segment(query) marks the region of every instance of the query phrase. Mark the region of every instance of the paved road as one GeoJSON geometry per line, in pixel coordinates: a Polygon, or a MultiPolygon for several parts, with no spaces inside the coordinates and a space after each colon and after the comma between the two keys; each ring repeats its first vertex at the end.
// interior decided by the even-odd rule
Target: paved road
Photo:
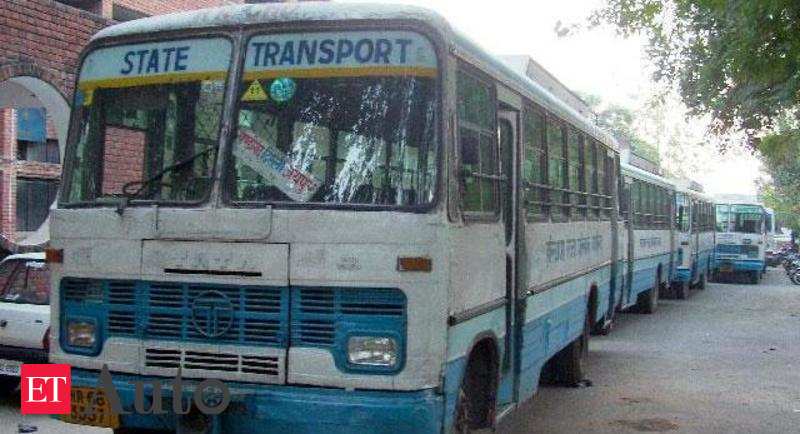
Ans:
{"type": "MultiPolygon", "coordinates": [[[[500,425],[500,434],[545,433],[628,433],[647,432],[694,433],[800,433],[800,286],[794,286],[777,270],[771,270],[765,282],[758,286],[739,284],[710,284],[706,291],[694,291],[688,301],[663,300],[654,316],[630,314],[621,317],[610,336],[592,338],[587,378],[593,381],[593,387],[579,389],[547,387],[500,425]]],[[[45,417],[19,416],[18,403],[7,400],[0,403],[0,433],[16,433],[19,421],[36,425],[39,433],[77,433],[106,434],[110,431],[67,425],[45,417]]]]}
{"type": "Polygon", "coordinates": [[[587,377],[593,382],[593,387],[581,389],[550,387],[541,389],[539,394],[501,424],[499,433],[626,433],[649,432],[703,433],[800,433],[800,286],[792,285],[780,270],[771,270],[760,286],[741,284],[710,284],[705,291],[693,291],[688,301],[662,300],[655,315],[623,314],[610,336],[593,338],[590,344],[590,358],[587,377]]]}

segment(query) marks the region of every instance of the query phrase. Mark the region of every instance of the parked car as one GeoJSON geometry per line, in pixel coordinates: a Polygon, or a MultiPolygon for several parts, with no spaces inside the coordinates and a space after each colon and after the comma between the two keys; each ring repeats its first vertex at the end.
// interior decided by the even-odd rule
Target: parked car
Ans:
{"type": "Polygon", "coordinates": [[[7,392],[16,388],[19,383],[20,366],[24,363],[47,363],[49,346],[50,290],[50,272],[43,253],[13,254],[0,261],[0,390],[7,392]]]}

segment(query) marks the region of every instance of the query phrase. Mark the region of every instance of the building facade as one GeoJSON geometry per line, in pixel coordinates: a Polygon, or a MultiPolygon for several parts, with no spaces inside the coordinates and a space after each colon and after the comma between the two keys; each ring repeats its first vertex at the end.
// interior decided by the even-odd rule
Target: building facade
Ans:
{"type": "Polygon", "coordinates": [[[239,0],[1,0],[0,5],[0,113],[0,251],[12,252],[36,249],[47,240],[45,221],[56,193],[61,172],[61,163],[79,54],[94,33],[114,23],[153,15],[246,2],[239,0]]]}

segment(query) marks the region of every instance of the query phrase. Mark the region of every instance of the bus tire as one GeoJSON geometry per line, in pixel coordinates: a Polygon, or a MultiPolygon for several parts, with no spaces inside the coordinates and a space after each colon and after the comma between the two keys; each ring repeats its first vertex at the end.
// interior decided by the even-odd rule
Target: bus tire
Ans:
{"type": "Polygon", "coordinates": [[[706,289],[707,283],[707,278],[705,273],[702,273],[700,277],[696,286],[698,290],[702,290],[706,289]]]}
{"type": "Polygon", "coordinates": [[[584,375],[584,366],[588,355],[589,329],[590,320],[588,314],[585,321],[583,333],[558,353],[555,355],[555,371],[556,379],[561,385],[573,386],[580,383],[583,379],[584,375]]]}
{"type": "Polygon", "coordinates": [[[480,429],[489,427],[493,425],[496,368],[497,363],[494,359],[495,352],[491,343],[485,341],[475,347],[470,357],[458,394],[451,433],[460,434],[473,433],[480,429]]]}
{"type": "Polygon", "coordinates": [[[657,274],[654,287],[646,292],[639,295],[637,302],[636,310],[640,313],[647,314],[652,314],[656,311],[658,302],[660,282],[660,273],[657,274]]]}
{"type": "Polygon", "coordinates": [[[675,286],[675,290],[676,298],[679,299],[684,300],[688,298],[689,292],[689,283],[687,282],[681,282],[676,285],[675,286]]]}

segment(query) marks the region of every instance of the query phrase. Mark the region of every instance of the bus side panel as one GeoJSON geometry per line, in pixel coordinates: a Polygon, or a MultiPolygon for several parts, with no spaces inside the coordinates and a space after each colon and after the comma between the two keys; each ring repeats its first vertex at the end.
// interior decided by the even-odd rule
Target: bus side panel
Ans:
{"type": "Polygon", "coordinates": [[[665,282],[669,275],[670,253],[670,232],[666,230],[633,230],[633,247],[634,255],[632,280],[630,286],[628,297],[625,301],[625,307],[630,306],[636,303],[638,295],[653,288],[659,268],[661,266],[661,273],[660,282],[665,282]]]}
{"type": "Polygon", "coordinates": [[[537,391],[542,368],[547,361],[571,342],[578,338],[583,332],[589,293],[585,289],[593,282],[609,278],[610,266],[596,271],[528,297],[525,300],[525,323],[523,327],[520,374],[520,401],[528,400],[537,391]]]}

